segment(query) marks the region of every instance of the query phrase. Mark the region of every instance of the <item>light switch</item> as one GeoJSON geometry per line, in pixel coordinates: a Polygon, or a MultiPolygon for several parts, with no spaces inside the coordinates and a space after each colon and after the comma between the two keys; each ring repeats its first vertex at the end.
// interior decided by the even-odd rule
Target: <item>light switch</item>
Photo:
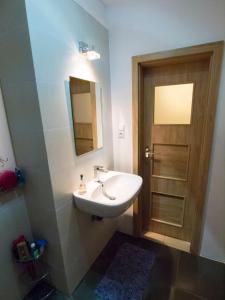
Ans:
{"type": "Polygon", "coordinates": [[[118,138],[123,139],[125,138],[125,125],[124,124],[120,124],[118,130],[118,138]]]}

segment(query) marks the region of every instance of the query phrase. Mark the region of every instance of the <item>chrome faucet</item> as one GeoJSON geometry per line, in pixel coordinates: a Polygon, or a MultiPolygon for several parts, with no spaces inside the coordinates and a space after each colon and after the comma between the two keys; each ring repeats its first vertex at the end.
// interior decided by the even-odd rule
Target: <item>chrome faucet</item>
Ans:
{"type": "Polygon", "coordinates": [[[108,171],[108,170],[104,168],[105,167],[99,165],[95,165],[94,168],[94,177],[95,179],[98,175],[98,171],[101,172],[107,173],[108,171]]]}
{"type": "Polygon", "coordinates": [[[113,196],[112,196],[107,193],[105,189],[104,182],[99,179],[98,176],[98,171],[101,172],[107,173],[109,171],[102,166],[96,165],[94,167],[94,178],[96,178],[96,182],[101,185],[102,192],[104,196],[108,198],[110,200],[114,200],[117,198],[113,196]]]}

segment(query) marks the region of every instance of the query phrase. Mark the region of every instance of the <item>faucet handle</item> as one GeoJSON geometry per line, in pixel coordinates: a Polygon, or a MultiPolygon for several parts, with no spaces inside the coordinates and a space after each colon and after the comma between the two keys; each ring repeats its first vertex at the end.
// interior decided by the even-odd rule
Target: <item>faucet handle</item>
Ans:
{"type": "Polygon", "coordinates": [[[94,177],[97,177],[98,173],[98,171],[100,171],[106,173],[109,171],[102,166],[100,165],[95,165],[94,168],[94,177]]]}
{"type": "Polygon", "coordinates": [[[103,168],[103,166],[99,165],[94,165],[94,177],[96,178],[98,174],[98,170],[104,169],[103,168]]]}
{"type": "Polygon", "coordinates": [[[95,165],[94,168],[94,170],[100,170],[105,168],[101,165],[95,165]]]}
{"type": "Polygon", "coordinates": [[[98,183],[103,187],[104,186],[104,182],[99,179],[96,179],[95,182],[98,183]]]}

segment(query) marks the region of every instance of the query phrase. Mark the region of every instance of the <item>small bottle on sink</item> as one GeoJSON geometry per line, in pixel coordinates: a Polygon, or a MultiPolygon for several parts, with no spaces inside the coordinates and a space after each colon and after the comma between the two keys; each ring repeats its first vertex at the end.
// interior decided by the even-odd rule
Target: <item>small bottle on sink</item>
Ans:
{"type": "Polygon", "coordinates": [[[84,182],[83,178],[83,174],[81,174],[80,177],[80,183],[78,193],[81,195],[86,193],[86,184],[84,182]]]}

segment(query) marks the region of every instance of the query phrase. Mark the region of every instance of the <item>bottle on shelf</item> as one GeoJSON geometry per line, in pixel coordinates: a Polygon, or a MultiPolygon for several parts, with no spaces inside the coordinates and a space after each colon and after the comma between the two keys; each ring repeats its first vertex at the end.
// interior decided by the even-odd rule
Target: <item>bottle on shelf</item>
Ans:
{"type": "Polygon", "coordinates": [[[32,242],[30,246],[31,252],[31,254],[34,259],[37,259],[39,257],[40,253],[38,247],[37,247],[35,242],[32,242]]]}

